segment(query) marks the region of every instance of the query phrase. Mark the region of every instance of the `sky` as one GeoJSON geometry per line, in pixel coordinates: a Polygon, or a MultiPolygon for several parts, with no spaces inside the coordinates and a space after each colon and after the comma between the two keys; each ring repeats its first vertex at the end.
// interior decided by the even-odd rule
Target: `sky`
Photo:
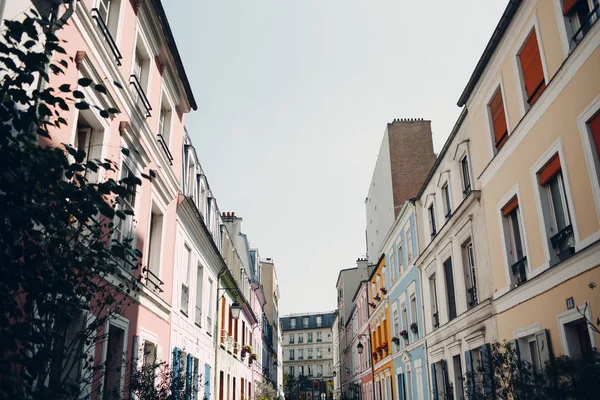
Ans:
{"type": "Polygon", "coordinates": [[[232,211],[244,219],[242,228],[262,258],[272,257],[276,266],[280,293],[280,314],[327,311],[336,309],[336,280],[341,269],[354,267],[357,258],[365,255],[365,211],[364,204],[386,124],[396,118],[423,118],[432,120],[434,150],[439,153],[460,112],[457,101],[504,10],[508,0],[251,0],[162,0],[199,108],[186,116],[186,125],[221,211],[232,211]]]}

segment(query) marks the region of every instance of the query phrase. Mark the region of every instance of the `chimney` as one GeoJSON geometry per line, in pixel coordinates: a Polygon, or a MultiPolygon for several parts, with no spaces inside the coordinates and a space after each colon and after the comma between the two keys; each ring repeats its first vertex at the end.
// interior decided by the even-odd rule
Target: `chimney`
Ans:
{"type": "Polygon", "coordinates": [[[368,265],[368,261],[366,257],[364,258],[358,258],[356,261],[357,267],[359,270],[364,269],[366,270],[368,265]]]}

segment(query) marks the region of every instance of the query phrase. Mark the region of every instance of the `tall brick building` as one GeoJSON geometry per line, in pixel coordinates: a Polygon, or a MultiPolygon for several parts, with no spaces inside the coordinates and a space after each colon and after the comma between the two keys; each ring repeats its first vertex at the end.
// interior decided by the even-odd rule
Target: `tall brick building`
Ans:
{"type": "Polygon", "coordinates": [[[379,257],[381,244],[405,201],[417,195],[420,188],[432,167],[436,157],[433,151],[431,121],[420,119],[396,119],[392,122],[387,124],[366,200],[366,215],[367,255],[370,262],[375,263],[379,257]]]}

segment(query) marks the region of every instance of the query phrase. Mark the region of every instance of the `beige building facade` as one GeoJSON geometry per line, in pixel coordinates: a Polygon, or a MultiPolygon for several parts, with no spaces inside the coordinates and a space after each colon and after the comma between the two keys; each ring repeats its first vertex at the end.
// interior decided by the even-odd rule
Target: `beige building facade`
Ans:
{"type": "Polygon", "coordinates": [[[600,30],[598,0],[526,0],[510,1],[501,20],[458,103],[468,110],[465,121],[472,133],[469,144],[473,174],[480,188],[488,242],[493,302],[499,340],[516,340],[525,359],[539,365],[553,354],[577,356],[598,346],[600,338],[585,321],[582,312],[593,322],[599,317],[600,289],[593,287],[600,283],[600,116],[600,30]]]}

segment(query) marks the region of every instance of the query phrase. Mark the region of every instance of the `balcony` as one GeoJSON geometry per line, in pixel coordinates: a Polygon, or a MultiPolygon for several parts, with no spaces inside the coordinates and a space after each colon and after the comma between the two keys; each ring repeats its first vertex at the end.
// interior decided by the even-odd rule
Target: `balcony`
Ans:
{"type": "Polygon", "coordinates": [[[527,281],[526,271],[527,267],[527,259],[528,258],[524,257],[518,261],[512,265],[511,264],[511,269],[513,277],[514,287],[517,287],[527,281]]]}
{"type": "Polygon", "coordinates": [[[142,107],[146,114],[146,117],[150,117],[151,115],[150,111],[152,110],[150,103],[147,97],[137,76],[133,74],[129,76],[130,78],[129,82],[133,89],[134,98],[137,104],[142,107]]]}
{"type": "Polygon", "coordinates": [[[151,289],[155,293],[158,295],[164,291],[161,287],[165,284],[148,268],[143,268],[142,275],[145,285],[151,289]]]}
{"type": "Polygon", "coordinates": [[[478,303],[477,293],[477,289],[474,285],[473,287],[467,289],[468,298],[468,302],[469,308],[475,307],[478,303]]]}
{"type": "Polygon", "coordinates": [[[171,166],[172,164],[173,166],[173,161],[174,159],[169,149],[165,139],[161,134],[157,134],[157,140],[159,143],[163,152],[164,152],[171,166]]]}
{"type": "Polygon", "coordinates": [[[106,23],[101,16],[99,11],[97,8],[93,8],[91,11],[92,18],[96,21],[97,25],[107,44],[115,60],[116,66],[122,66],[121,62],[122,56],[111,33],[110,32],[106,23]]]}
{"type": "Polygon", "coordinates": [[[436,312],[432,315],[433,319],[433,325],[434,329],[437,328],[439,328],[439,312],[436,312]]]}
{"type": "Polygon", "coordinates": [[[574,254],[574,237],[572,225],[567,226],[549,239],[558,256],[560,261],[564,261],[565,260],[574,254]]]}

